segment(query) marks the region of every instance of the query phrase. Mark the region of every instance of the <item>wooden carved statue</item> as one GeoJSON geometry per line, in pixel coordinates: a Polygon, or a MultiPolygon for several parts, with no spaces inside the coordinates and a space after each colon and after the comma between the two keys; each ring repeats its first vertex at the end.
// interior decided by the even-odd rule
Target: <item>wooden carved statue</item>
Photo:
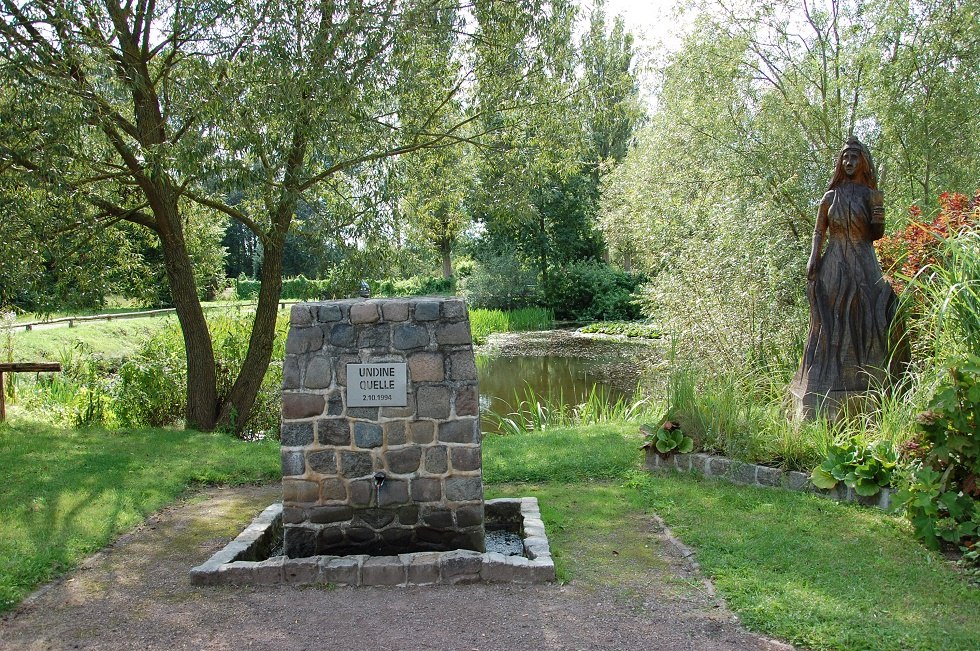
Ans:
{"type": "Polygon", "coordinates": [[[790,388],[797,416],[808,418],[821,414],[833,420],[844,411],[860,409],[869,391],[879,388],[888,374],[890,354],[890,328],[896,312],[897,297],[884,277],[872,243],[884,235],[883,195],[877,188],[877,173],[869,151],[858,139],[851,136],[840,152],[828,190],[820,201],[807,272],[807,292],[810,308],[810,325],[801,366],[790,388]]]}

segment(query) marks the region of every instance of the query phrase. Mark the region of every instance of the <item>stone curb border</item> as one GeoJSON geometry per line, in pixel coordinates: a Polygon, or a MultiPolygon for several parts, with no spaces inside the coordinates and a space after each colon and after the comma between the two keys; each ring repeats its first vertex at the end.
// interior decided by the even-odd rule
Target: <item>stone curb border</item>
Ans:
{"type": "Polygon", "coordinates": [[[189,571],[192,585],[276,585],[284,583],[296,585],[325,584],[344,586],[410,586],[497,582],[538,584],[556,581],[554,564],[536,497],[487,499],[486,508],[490,523],[494,512],[519,511],[522,521],[523,543],[526,557],[508,556],[496,552],[482,553],[468,550],[405,553],[394,556],[315,556],[294,559],[280,556],[259,560],[282,528],[282,503],[276,503],[267,508],[237,537],[204,563],[189,571]]]}
{"type": "Polygon", "coordinates": [[[830,490],[819,489],[811,483],[807,474],[796,471],[785,471],[775,468],[742,462],[719,456],[715,456],[702,453],[680,454],[672,454],[665,458],[656,452],[646,448],[646,469],[650,471],[673,470],[698,473],[706,477],[718,478],[732,483],[762,487],[774,487],[801,492],[809,492],[821,497],[843,502],[852,502],[888,511],[891,504],[891,490],[884,487],[877,495],[866,497],[857,495],[853,490],[842,483],[830,490]]]}

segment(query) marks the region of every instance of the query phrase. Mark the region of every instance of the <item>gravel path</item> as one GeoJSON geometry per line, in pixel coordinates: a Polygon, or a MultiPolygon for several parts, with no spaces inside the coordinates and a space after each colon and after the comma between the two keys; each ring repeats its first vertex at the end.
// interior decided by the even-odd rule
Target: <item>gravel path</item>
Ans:
{"type": "MultiPolygon", "coordinates": [[[[624,568],[629,584],[612,585],[586,578],[561,586],[482,585],[399,588],[192,587],[186,571],[216,551],[260,510],[278,498],[279,485],[229,489],[212,489],[159,513],[63,579],[35,593],[19,609],[0,619],[0,649],[35,651],[53,649],[209,649],[268,649],[298,651],[305,649],[515,651],[600,649],[607,650],[781,650],[791,648],[741,630],[723,604],[711,596],[674,547],[651,538],[664,562],[660,567],[624,568]]],[[[569,563],[588,562],[571,552],[569,563]]]]}

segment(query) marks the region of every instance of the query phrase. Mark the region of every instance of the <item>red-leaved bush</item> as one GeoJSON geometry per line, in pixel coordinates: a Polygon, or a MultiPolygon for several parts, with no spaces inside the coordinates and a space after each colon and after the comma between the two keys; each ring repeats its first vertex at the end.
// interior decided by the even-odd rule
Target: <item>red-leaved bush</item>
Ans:
{"type": "Polygon", "coordinates": [[[921,207],[914,205],[909,208],[911,220],[903,230],[884,237],[874,243],[883,269],[896,292],[901,292],[905,285],[903,278],[912,278],[925,266],[936,263],[936,255],[940,248],[943,240],[968,228],[976,228],[980,222],[980,188],[971,197],[953,192],[944,192],[938,198],[940,209],[930,222],[923,222],[921,207]],[[901,277],[895,278],[895,271],[901,271],[901,277]]]}

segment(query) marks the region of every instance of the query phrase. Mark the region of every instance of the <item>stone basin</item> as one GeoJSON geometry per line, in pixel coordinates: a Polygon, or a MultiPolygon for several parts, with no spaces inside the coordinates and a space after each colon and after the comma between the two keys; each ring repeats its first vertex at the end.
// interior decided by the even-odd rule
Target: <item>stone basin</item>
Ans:
{"type": "Polygon", "coordinates": [[[225,585],[325,584],[345,586],[397,586],[478,583],[547,583],[555,580],[555,569],[536,497],[489,499],[485,503],[485,524],[488,531],[507,530],[521,534],[524,556],[510,556],[495,552],[480,553],[471,550],[431,551],[410,552],[391,556],[347,555],[323,555],[295,558],[280,555],[270,556],[282,537],[282,503],[276,503],[267,508],[237,537],[208,560],[190,571],[191,582],[195,585],[225,585]]]}

